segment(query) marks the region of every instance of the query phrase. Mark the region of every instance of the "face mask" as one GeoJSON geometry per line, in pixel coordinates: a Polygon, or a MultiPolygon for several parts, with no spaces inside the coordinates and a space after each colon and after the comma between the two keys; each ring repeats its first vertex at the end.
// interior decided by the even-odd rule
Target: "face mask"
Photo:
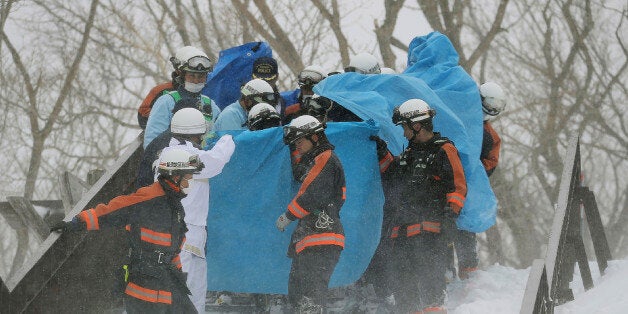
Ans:
{"type": "Polygon", "coordinates": [[[195,83],[187,82],[186,80],[184,87],[186,90],[192,93],[197,93],[201,91],[205,85],[205,83],[195,83]]]}
{"type": "Polygon", "coordinates": [[[188,186],[187,188],[183,188],[181,189],[184,194],[189,195],[192,189],[193,189],[195,179],[189,179],[188,182],[188,186]]]}

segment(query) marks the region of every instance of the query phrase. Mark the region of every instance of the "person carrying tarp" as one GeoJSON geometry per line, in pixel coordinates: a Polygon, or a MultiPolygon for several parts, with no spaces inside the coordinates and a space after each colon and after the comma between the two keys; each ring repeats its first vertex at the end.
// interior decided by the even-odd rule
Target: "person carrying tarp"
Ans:
{"type": "MultiPolygon", "coordinates": [[[[428,313],[446,313],[444,306],[446,289],[445,274],[445,255],[447,247],[446,239],[441,232],[441,225],[447,217],[457,217],[464,205],[467,189],[465,177],[457,149],[452,142],[433,130],[432,119],[436,112],[422,99],[409,99],[393,110],[393,123],[403,126],[404,136],[409,142],[407,149],[399,156],[394,158],[388,150],[378,149],[383,181],[388,179],[397,189],[397,195],[386,200],[393,210],[390,233],[391,245],[388,270],[396,311],[400,313],[417,312],[428,313]]],[[[374,137],[380,148],[387,144],[381,139],[374,137]]]]}
{"type": "Polygon", "coordinates": [[[292,221],[298,219],[298,224],[292,235],[288,251],[288,255],[292,260],[288,286],[288,299],[293,308],[299,313],[322,313],[326,303],[326,295],[331,276],[338,262],[345,245],[344,229],[340,219],[340,210],[346,199],[346,191],[344,171],[339,159],[333,151],[334,147],[327,139],[323,124],[309,114],[294,118],[290,124],[284,127],[284,141],[286,145],[294,145],[301,155],[301,163],[306,166],[305,171],[296,180],[302,182],[297,194],[289,204],[287,210],[278,217],[275,225],[282,233],[292,221]]]}
{"type": "MultiPolygon", "coordinates": [[[[505,94],[501,86],[493,82],[486,82],[479,87],[482,103],[483,117],[483,137],[480,158],[486,172],[487,176],[491,176],[498,163],[501,144],[501,139],[490,123],[490,118],[498,115],[504,108],[506,104],[506,99],[505,94]]],[[[452,241],[458,260],[458,277],[461,279],[467,279],[470,273],[478,269],[479,260],[477,253],[477,242],[475,233],[459,229],[455,227],[455,221],[451,225],[454,232],[452,241]]],[[[452,273],[455,274],[453,250],[449,250],[449,263],[452,273]]]]}
{"type": "Polygon", "coordinates": [[[127,227],[130,247],[129,262],[125,276],[126,284],[124,302],[127,313],[192,313],[196,312],[188,296],[190,292],[186,285],[186,275],[181,269],[180,253],[187,229],[184,219],[185,213],[180,200],[186,196],[186,190],[194,174],[202,170],[204,166],[199,160],[198,156],[179,149],[174,149],[162,155],[158,168],[158,180],[150,186],[141,188],[132,194],[116,197],[107,204],[99,204],[78,214],[69,222],[61,221],[51,226],[51,231],[64,232],[90,231],[118,227],[127,227]]]}

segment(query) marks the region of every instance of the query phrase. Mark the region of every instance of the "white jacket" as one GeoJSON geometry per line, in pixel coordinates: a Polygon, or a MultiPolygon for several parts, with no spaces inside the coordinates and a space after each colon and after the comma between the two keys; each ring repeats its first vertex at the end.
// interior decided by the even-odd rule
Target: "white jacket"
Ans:
{"type": "Polygon", "coordinates": [[[194,254],[204,258],[204,252],[206,236],[205,231],[209,207],[209,196],[210,188],[208,179],[221,173],[225,165],[230,159],[235,149],[235,144],[230,134],[222,136],[211,150],[207,151],[196,148],[192,143],[187,141],[183,146],[177,139],[172,139],[169,147],[164,148],[162,153],[170,149],[176,148],[185,150],[193,154],[198,154],[199,158],[205,166],[199,174],[194,174],[190,191],[186,197],[181,200],[183,206],[185,211],[185,221],[188,226],[189,230],[186,234],[186,240],[184,248],[194,254]],[[193,228],[190,226],[200,227],[202,228],[193,228]]]}

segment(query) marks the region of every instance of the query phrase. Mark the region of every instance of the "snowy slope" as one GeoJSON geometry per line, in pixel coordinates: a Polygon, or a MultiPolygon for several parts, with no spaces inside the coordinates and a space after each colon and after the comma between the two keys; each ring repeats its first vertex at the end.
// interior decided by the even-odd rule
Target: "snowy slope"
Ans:
{"type": "MultiPolygon", "coordinates": [[[[466,314],[519,313],[530,269],[519,270],[501,266],[495,265],[489,267],[485,270],[476,271],[469,280],[451,282],[448,286],[448,295],[447,306],[449,313],[458,314],[466,314]]],[[[588,291],[584,290],[577,265],[571,286],[575,296],[575,300],[555,308],[555,313],[559,314],[586,313],[628,313],[628,258],[623,260],[611,261],[603,277],[601,277],[596,263],[590,263],[594,284],[594,288],[588,291]]]]}

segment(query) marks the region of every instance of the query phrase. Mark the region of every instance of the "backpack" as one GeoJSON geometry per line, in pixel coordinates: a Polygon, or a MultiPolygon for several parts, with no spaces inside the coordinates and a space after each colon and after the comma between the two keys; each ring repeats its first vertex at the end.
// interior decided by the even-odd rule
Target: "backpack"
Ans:
{"type": "Polygon", "coordinates": [[[157,98],[161,96],[169,93],[175,90],[175,88],[172,82],[167,82],[158,85],[152,88],[148,94],[144,99],[138,109],[138,113],[137,117],[139,126],[144,130],[146,127],[147,121],[151,110],[157,98]]]}

